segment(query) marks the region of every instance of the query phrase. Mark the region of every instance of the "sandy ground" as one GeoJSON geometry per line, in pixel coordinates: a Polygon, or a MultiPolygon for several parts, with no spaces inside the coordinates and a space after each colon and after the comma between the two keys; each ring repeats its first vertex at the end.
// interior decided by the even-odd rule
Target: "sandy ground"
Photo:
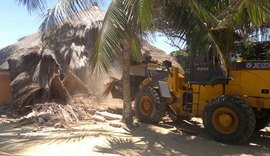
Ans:
{"type": "MultiPolygon", "coordinates": [[[[227,145],[213,141],[205,132],[200,119],[198,117],[188,121],[184,120],[174,124],[167,116],[159,125],[154,125],[139,123],[132,127],[127,127],[123,125],[120,127],[112,127],[106,122],[98,122],[91,119],[84,121],[70,123],[68,127],[64,128],[44,127],[38,126],[34,124],[30,125],[18,126],[18,122],[12,122],[15,121],[2,115],[0,118],[0,155],[9,156],[83,156],[114,155],[125,155],[129,156],[138,155],[152,155],[156,156],[163,155],[209,156],[226,155],[239,155],[244,156],[249,155],[266,156],[270,156],[270,126],[255,134],[250,141],[243,145],[227,145]]],[[[117,110],[122,102],[110,100],[104,103],[109,103],[113,110],[117,110]]],[[[96,106],[100,107],[105,104],[101,103],[96,106]]]]}
{"type": "Polygon", "coordinates": [[[16,123],[9,122],[9,124],[6,119],[1,118],[0,131],[0,155],[15,156],[20,156],[24,155],[29,156],[68,156],[111,155],[126,155],[130,156],[135,155],[198,155],[202,156],[231,155],[270,155],[270,127],[265,128],[263,131],[256,133],[249,143],[242,145],[225,145],[211,140],[204,131],[200,122],[200,119],[194,118],[189,122],[185,121],[174,124],[168,120],[158,125],[152,125],[140,123],[136,126],[129,128],[125,126],[118,128],[110,126],[106,123],[100,123],[92,120],[71,124],[70,128],[60,129],[49,127],[38,127],[34,125],[30,125],[16,128],[16,123]]]}

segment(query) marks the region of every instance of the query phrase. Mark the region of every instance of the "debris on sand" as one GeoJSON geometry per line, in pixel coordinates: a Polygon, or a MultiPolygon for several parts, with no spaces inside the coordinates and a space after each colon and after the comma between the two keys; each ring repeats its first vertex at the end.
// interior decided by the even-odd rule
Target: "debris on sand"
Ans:
{"type": "MultiPolygon", "coordinates": [[[[65,105],[53,102],[48,102],[44,103],[36,104],[31,108],[32,111],[28,114],[14,120],[12,121],[16,123],[16,127],[22,127],[22,126],[34,124],[38,126],[44,127],[66,128],[70,128],[69,125],[76,122],[83,121],[88,121],[94,123],[98,122],[107,124],[114,127],[122,127],[122,116],[118,114],[113,113],[109,113],[107,108],[104,108],[94,104],[90,105],[89,103],[92,99],[85,97],[73,97],[70,104],[65,105]]],[[[112,110],[109,111],[113,112],[112,110]]]]}
{"type": "Polygon", "coordinates": [[[122,116],[117,114],[113,114],[105,111],[106,112],[101,112],[97,111],[96,114],[104,117],[105,119],[110,120],[122,120],[122,116]]]}
{"type": "Polygon", "coordinates": [[[123,123],[121,122],[122,118],[122,116],[118,114],[108,113],[110,112],[104,111],[97,111],[92,117],[92,119],[98,122],[102,122],[106,123],[111,126],[114,127],[118,128],[123,126],[122,125],[123,123]]]}

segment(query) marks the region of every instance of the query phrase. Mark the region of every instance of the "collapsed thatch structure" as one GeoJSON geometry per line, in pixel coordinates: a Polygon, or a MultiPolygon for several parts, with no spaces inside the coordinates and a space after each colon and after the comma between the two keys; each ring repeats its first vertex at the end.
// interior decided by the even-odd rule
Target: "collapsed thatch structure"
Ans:
{"type": "MultiPolygon", "coordinates": [[[[93,7],[88,10],[90,14],[83,12],[80,15],[82,20],[72,23],[67,21],[64,25],[59,28],[54,28],[54,31],[51,31],[42,36],[37,33],[22,38],[16,43],[0,50],[0,70],[5,71],[9,70],[11,75],[11,84],[13,98],[16,106],[23,107],[34,103],[43,102],[49,99],[56,99],[63,98],[59,99],[65,102],[69,102],[69,94],[76,94],[75,90],[79,88],[85,92],[88,92],[85,86],[81,84],[88,82],[88,86],[96,82],[88,81],[90,79],[89,70],[89,57],[92,51],[101,24],[105,14],[98,7],[93,7]],[[76,83],[76,86],[72,85],[71,84],[76,83]]],[[[165,60],[169,60],[172,61],[174,65],[179,66],[179,64],[171,57],[167,55],[162,51],[145,42],[143,43],[142,52],[144,57],[142,61],[144,63],[152,62],[159,63],[165,60]]]]}

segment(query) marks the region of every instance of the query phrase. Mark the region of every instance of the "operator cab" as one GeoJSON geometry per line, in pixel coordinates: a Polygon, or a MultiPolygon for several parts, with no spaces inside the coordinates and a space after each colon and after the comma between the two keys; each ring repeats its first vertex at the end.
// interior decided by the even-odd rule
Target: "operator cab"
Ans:
{"type": "Polygon", "coordinates": [[[227,84],[229,79],[227,76],[228,75],[225,68],[223,66],[222,68],[222,63],[218,57],[214,54],[213,50],[210,50],[210,52],[203,55],[194,55],[189,57],[189,64],[186,69],[185,72],[186,81],[190,84],[212,85],[219,84],[227,84]]]}

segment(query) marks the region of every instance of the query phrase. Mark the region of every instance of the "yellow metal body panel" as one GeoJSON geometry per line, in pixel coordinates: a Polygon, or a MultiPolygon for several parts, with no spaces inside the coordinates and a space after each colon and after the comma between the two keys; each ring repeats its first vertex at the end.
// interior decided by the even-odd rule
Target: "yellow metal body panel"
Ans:
{"type": "Polygon", "coordinates": [[[171,72],[172,75],[169,75],[168,79],[167,80],[169,87],[170,90],[173,96],[173,100],[172,101],[171,106],[176,113],[180,115],[180,114],[182,115],[184,114],[183,107],[183,103],[184,85],[184,80],[185,80],[183,75],[179,73],[179,68],[173,67],[172,67],[170,72],[171,72]]]}
{"type": "MultiPolygon", "coordinates": [[[[169,87],[171,91],[172,92],[176,94],[179,92],[179,86],[180,80],[178,76],[174,76],[176,77],[170,75],[167,81],[169,85],[169,87]]],[[[178,68],[172,68],[171,71],[172,75],[178,75],[179,71],[178,68]]]]}
{"type": "MultiPolygon", "coordinates": [[[[247,102],[247,104],[254,108],[260,109],[264,108],[266,109],[270,109],[270,92],[269,94],[270,86],[270,70],[230,70],[230,76],[234,80],[230,80],[229,83],[224,86],[222,85],[192,85],[191,87],[193,92],[198,92],[201,94],[193,94],[193,103],[198,103],[198,105],[192,105],[192,111],[193,115],[197,116],[201,116],[203,112],[204,108],[208,102],[216,97],[224,94],[224,90],[226,95],[231,95],[238,96],[247,102]],[[265,89],[266,93],[262,91],[265,89]]],[[[183,96],[186,91],[184,81],[184,76],[180,74],[177,74],[178,70],[176,68],[172,68],[171,72],[174,73],[171,75],[179,75],[177,76],[169,77],[167,81],[169,85],[171,92],[175,97],[176,100],[171,105],[172,107],[178,115],[185,115],[185,112],[183,110],[183,96]]]]}
{"type": "Polygon", "coordinates": [[[197,116],[201,116],[203,112],[204,108],[209,101],[214,98],[218,96],[222,95],[223,91],[223,89],[222,85],[217,85],[213,86],[209,85],[200,85],[202,86],[196,85],[192,85],[193,91],[194,92],[198,92],[201,94],[194,94],[193,97],[193,102],[197,103],[198,101],[199,105],[197,105],[199,106],[193,105],[192,110],[193,114],[197,116]],[[198,106],[198,110],[197,109],[198,106]]]}
{"type": "Polygon", "coordinates": [[[226,84],[226,94],[236,95],[239,96],[244,100],[251,106],[255,108],[270,108],[270,92],[269,94],[270,86],[270,70],[234,70],[236,71],[231,71],[231,76],[235,80],[231,80],[227,86],[226,84]],[[263,91],[268,91],[268,94],[267,92],[263,91]]]}

